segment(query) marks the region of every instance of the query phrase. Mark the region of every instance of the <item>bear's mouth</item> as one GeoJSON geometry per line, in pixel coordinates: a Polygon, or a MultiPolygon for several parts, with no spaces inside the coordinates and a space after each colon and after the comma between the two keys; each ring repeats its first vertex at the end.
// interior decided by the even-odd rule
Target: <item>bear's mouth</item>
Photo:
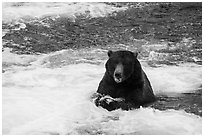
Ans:
{"type": "Polygon", "coordinates": [[[115,82],[117,83],[121,83],[122,82],[122,78],[120,78],[114,77],[115,82]]]}

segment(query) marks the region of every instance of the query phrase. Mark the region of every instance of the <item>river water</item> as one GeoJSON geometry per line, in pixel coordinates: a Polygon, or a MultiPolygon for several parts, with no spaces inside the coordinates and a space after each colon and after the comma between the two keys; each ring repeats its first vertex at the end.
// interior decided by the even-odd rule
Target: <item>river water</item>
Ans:
{"type": "MultiPolygon", "coordinates": [[[[11,48],[4,48],[2,55],[2,123],[2,128],[3,134],[27,134],[31,135],[42,134],[62,135],[73,134],[121,134],[187,134],[189,135],[202,133],[202,117],[196,113],[184,111],[184,109],[174,109],[180,102],[171,108],[162,110],[160,108],[150,107],[141,108],[129,111],[117,110],[110,112],[100,107],[96,107],[91,98],[96,91],[99,83],[105,71],[104,65],[108,57],[107,54],[108,49],[92,47],[91,48],[71,49],[62,50],[44,54],[34,55],[18,54],[11,52],[11,48]]],[[[153,67],[148,65],[147,61],[141,58],[140,60],[143,68],[150,80],[155,94],[157,96],[163,95],[167,97],[177,97],[184,93],[195,93],[202,90],[202,66],[194,63],[182,63],[175,65],[162,65],[158,67],[153,67]]],[[[9,23],[14,17],[2,18],[9,23]]],[[[4,11],[14,11],[10,5],[11,10],[8,9],[4,11]]],[[[118,46],[117,49],[124,49],[122,46],[118,46]]],[[[124,48],[132,50],[132,47],[126,47],[124,48]]],[[[18,14],[19,18],[23,17],[18,14]]],[[[27,10],[31,10],[30,6],[27,10]]],[[[5,34],[8,33],[4,29],[5,34]]],[[[198,109],[196,106],[194,109],[198,109]]]]}

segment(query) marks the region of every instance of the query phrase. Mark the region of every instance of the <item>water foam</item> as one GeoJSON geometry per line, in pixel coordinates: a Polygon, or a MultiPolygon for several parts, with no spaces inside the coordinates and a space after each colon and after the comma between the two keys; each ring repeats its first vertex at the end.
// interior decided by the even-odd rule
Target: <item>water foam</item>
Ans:
{"type": "Polygon", "coordinates": [[[187,63],[183,64],[179,64],[178,66],[169,66],[165,65],[161,67],[155,68],[149,68],[151,67],[144,68],[152,84],[154,90],[156,94],[164,94],[169,92],[180,93],[193,92],[196,90],[201,89],[202,85],[202,66],[191,63],[187,63]]]}
{"type": "Polygon", "coordinates": [[[108,15],[115,11],[118,11],[127,9],[127,7],[123,7],[119,8],[115,7],[102,3],[46,3],[42,2],[28,3],[8,3],[4,2],[2,5],[3,11],[2,15],[3,17],[3,22],[7,23],[11,22],[15,22],[20,20],[24,18],[25,19],[39,18],[53,16],[51,17],[56,17],[60,16],[63,17],[68,17],[71,21],[75,21],[76,16],[81,15],[83,15],[88,16],[93,18],[96,17],[103,17],[108,15]]]}
{"type": "MultiPolygon", "coordinates": [[[[99,82],[105,71],[104,64],[97,65],[85,63],[81,63],[79,64],[73,64],[58,68],[37,67],[35,68],[17,71],[6,71],[3,75],[3,111],[2,115],[3,119],[3,134],[201,134],[201,129],[202,121],[201,117],[181,111],[171,110],[165,111],[161,111],[150,108],[141,108],[137,110],[129,111],[124,111],[120,110],[109,112],[104,109],[96,107],[90,98],[92,94],[96,91],[99,82]]],[[[144,68],[152,83],[155,93],[182,92],[197,88],[197,86],[201,84],[201,67],[190,64],[186,64],[177,67],[173,66],[168,66],[154,69],[146,67],[144,68]],[[165,79],[161,79],[166,75],[165,79]]]]}

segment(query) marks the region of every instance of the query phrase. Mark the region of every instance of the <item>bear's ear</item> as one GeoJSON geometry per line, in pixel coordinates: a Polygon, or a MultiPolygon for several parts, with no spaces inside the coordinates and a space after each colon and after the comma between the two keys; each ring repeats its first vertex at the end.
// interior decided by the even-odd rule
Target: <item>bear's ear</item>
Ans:
{"type": "Polygon", "coordinates": [[[134,52],[134,55],[137,59],[138,53],[138,52],[134,52]]]}
{"type": "Polygon", "coordinates": [[[111,50],[109,50],[107,54],[108,54],[109,58],[112,54],[114,52],[111,50]]]}

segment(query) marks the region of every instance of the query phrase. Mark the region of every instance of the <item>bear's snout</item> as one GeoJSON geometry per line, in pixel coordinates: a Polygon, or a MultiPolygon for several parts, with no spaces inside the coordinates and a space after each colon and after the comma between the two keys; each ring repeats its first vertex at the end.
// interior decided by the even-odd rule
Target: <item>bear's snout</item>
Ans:
{"type": "Polygon", "coordinates": [[[123,81],[123,65],[122,64],[118,64],[116,67],[116,68],[114,72],[114,76],[113,76],[116,83],[119,83],[123,81]]]}
{"type": "Polygon", "coordinates": [[[115,72],[114,77],[115,82],[119,83],[122,82],[122,74],[120,73],[116,73],[115,72]]]}

